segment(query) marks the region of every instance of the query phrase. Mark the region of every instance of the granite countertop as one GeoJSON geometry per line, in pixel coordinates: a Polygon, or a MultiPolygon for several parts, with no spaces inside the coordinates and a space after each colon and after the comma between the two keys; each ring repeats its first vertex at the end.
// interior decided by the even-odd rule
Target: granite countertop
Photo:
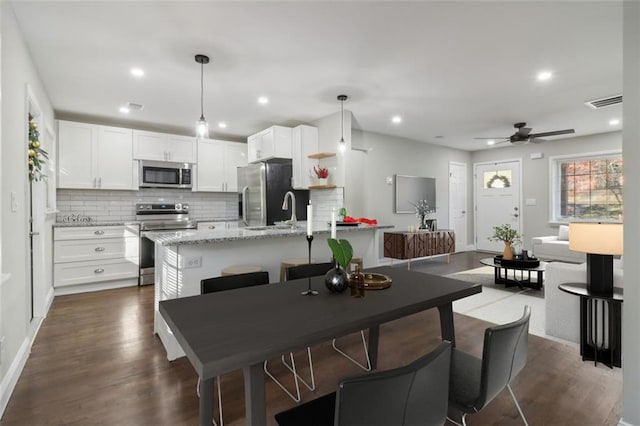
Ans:
{"type": "MultiPolygon", "coordinates": [[[[156,243],[165,246],[192,245],[251,239],[283,238],[306,235],[306,227],[299,226],[296,230],[288,228],[283,229],[274,227],[266,227],[266,229],[260,230],[246,228],[214,230],[193,230],[171,231],[153,231],[145,232],[144,236],[156,243]]],[[[370,226],[362,224],[358,226],[340,227],[340,232],[353,232],[376,229],[389,229],[395,227],[392,225],[378,225],[370,226]]],[[[314,229],[314,234],[328,234],[330,231],[329,227],[324,229],[314,229]]]]}
{"type": "MultiPolygon", "coordinates": [[[[124,226],[137,225],[141,222],[139,221],[85,221],[79,220],[81,221],[59,222],[54,223],[53,227],[70,227],[93,226],[124,226]]],[[[199,218],[195,219],[192,219],[192,221],[197,223],[206,222],[234,222],[239,220],[236,218],[231,219],[225,218],[221,219],[217,218],[199,218]]]]}

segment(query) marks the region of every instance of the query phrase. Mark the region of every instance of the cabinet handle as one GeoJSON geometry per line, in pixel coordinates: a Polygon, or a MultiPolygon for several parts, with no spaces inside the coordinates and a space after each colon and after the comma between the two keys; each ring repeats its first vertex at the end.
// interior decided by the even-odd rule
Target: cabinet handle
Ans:
{"type": "Polygon", "coordinates": [[[96,182],[97,184],[97,180],[94,176],[93,181],[93,187],[97,187],[96,182]]]}
{"type": "Polygon", "coordinates": [[[98,273],[103,273],[104,271],[104,269],[102,268],[97,268],[99,269],[95,269],[94,272],[95,273],[100,274],[98,273]]]}
{"type": "Polygon", "coordinates": [[[96,247],[95,250],[97,252],[101,252],[105,250],[105,247],[96,247]]]}
{"type": "Polygon", "coordinates": [[[98,187],[102,188],[100,187],[102,187],[101,181],[101,178],[102,177],[98,178],[98,187]]]}
{"type": "Polygon", "coordinates": [[[207,228],[210,229],[214,229],[217,227],[215,225],[211,225],[207,228]]]}
{"type": "Polygon", "coordinates": [[[93,233],[96,235],[103,235],[104,233],[104,231],[102,230],[98,230],[93,233]]]}

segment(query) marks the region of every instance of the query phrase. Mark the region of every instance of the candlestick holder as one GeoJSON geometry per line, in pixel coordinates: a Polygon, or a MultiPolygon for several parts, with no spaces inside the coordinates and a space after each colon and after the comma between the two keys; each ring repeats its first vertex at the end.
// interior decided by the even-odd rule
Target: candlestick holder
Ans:
{"type": "MultiPolygon", "coordinates": [[[[301,295],[310,296],[314,296],[319,294],[318,291],[312,290],[311,285],[311,277],[308,277],[308,289],[302,292],[301,291],[301,295]]],[[[310,265],[311,263],[311,246],[312,248],[313,235],[307,235],[306,237],[308,244],[308,259],[310,265]]]]}

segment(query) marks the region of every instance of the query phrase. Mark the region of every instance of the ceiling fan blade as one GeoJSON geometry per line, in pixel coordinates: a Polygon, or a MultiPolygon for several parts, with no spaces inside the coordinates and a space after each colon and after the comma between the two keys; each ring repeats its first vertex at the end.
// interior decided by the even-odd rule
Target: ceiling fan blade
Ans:
{"type": "Polygon", "coordinates": [[[575,133],[575,129],[566,129],[564,130],[553,131],[547,132],[543,132],[529,135],[530,138],[544,137],[549,136],[553,136],[567,134],[571,134],[575,133]]]}

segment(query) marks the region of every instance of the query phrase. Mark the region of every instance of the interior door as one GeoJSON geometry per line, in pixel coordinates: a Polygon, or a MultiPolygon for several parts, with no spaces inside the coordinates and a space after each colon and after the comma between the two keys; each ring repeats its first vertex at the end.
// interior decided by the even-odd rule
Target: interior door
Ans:
{"type": "Polygon", "coordinates": [[[449,228],[455,232],[456,243],[456,247],[459,251],[468,245],[467,235],[467,163],[449,162],[449,228]]]}
{"type": "Polygon", "coordinates": [[[500,162],[475,164],[475,196],[476,202],[475,223],[476,245],[477,250],[482,250],[502,252],[504,248],[503,242],[493,242],[488,239],[493,233],[493,226],[508,224],[520,232],[521,228],[521,203],[520,160],[500,162]]]}

